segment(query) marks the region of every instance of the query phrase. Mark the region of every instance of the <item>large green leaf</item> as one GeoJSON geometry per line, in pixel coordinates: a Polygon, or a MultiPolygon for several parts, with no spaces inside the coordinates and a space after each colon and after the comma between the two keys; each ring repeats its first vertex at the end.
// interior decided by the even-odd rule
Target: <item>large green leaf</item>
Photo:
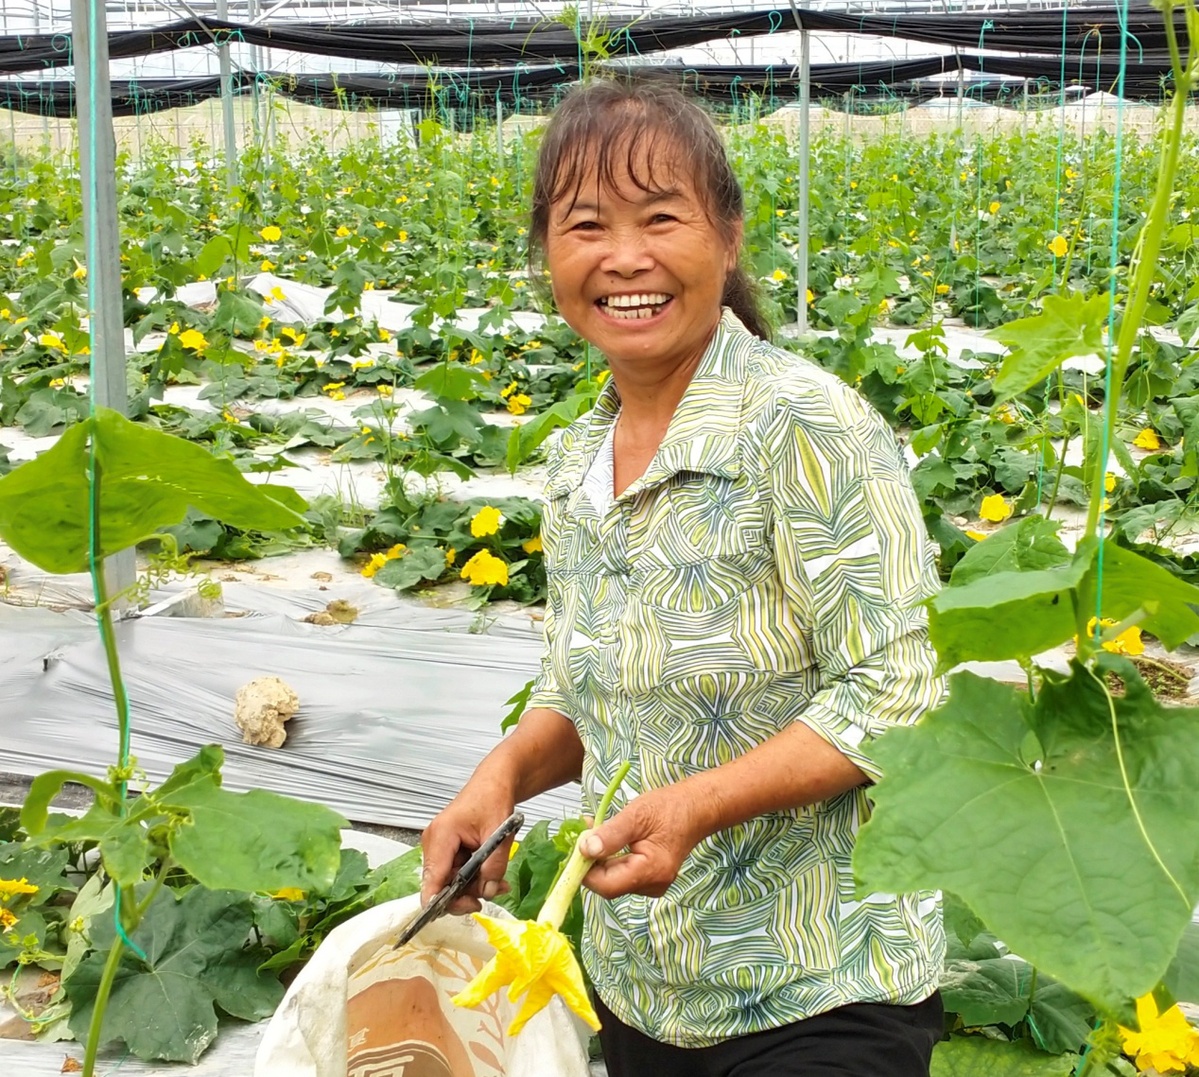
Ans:
{"type": "Polygon", "coordinates": [[[422,850],[415,846],[399,856],[372,870],[368,878],[370,899],[372,904],[377,904],[407,896],[419,891],[421,884],[422,850]]]}
{"type": "Polygon", "coordinates": [[[1071,561],[1070,552],[1057,537],[1058,523],[1036,514],[1001,529],[970,548],[954,568],[951,578],[952,586],[961,586],[976,579],[1002,572],[1029,572],[1057,568],[1071,561]]]}
{"type": "Polygon", "coordinates": [[[251,486],[230,460],[215,457],[206,448],[134,423],[110,409],[98,409],[95,416],[68,428],[53,447],[0,479],[0,536],[22,556],[47,571],[61,573],[85,571],[89,563],[89,440],[93,440],[100,478],[99,556],[106,556],[144,540],[163,527],[179,523],[191,506],[231,526],[247,530],[279,530],[303,524],[304,501],[287,488],[251,486]]]}
{"type": "Polygon", "coordinates": [[[1038,972],[1036,983],[1032,982],[1033,968],[1022,961],[1020,975],[1021,991],[1027,995],[1031,990],[1033,997],[1027,1021],[1038,1046],[1044,1050],[1057,1054],[1082,1051],[1092,1032],[1096,1016],[1094,1006],[1064,985],[1038,972]]]}
{"type": "MultiPolygon", "coordinates": [[[[123,957],[103,1019],[102,1042],[121,1039],[137,1057],[195,1063],[217,1034],[216,1004],[232,1014],[252,1019],[270,1012],[282,996],[282,986],[257,971],[254,955],[241,951],[254,919],[247,895],[195,887],[178,900],[168,888],[160,892],[131,936],[146,955],[145,963],[128,951],[123,957]]],[[[85,1039],[112,934],[110,919],[96,918],[93,941],[103,948],[87,956],[64,986],[73,1006],[69,1026],[78,1039],[85,1039]]]]}
{"type": "MultiPolygon", "coordinates": [[[[216,769],[205,772],[195,759],[181,765],[153,796],[160,807],[189,812],[190,820],[171,832],[170,851],[181,866],[207,887],[252,891],[270,891],[292,887],[306,890],[327,888],[336,877],[340,860],[340,829],[349,825],[342,816],[328,808],[261,790],[238,794],[223,790],[216,769]]],[[[208,746],[209,760],[224,758],[219,749],[208,746]]]]}
{"type": "Polygon", "coordinates": [[[892,892],[944,888],[958,895],[1016,952],[1108,1012],[1121,1014],[1127,1001],[1152,989],[1168,968],[1199,895],[1199,818],[1194,811],[1193,776],[1199,766],[1199,708],[1161,708],[1128,661],[1110,655],[1099,658],[1099,669],[1116,671],[1127,685],[1124,698],[1110,698],[1100,678],[1075,663],[1068,678],[1046,670],[1035,704],[1023,692],[965,672],[952,677],[949,700],[917,726],[887,732],[870,750],[885,776],[874,791],[876,811],[859,836],[854,867],[865,888],[892,892]]]}
{"type": "Polygon", "coordinates": [[[1187,925],[1174,958],[1163,979],[1166,987],[1176,1000],[1194,1004],[1199,1003],[1199,923],[1193,922],[1187,925]]]}
{"type": "Polygon", "coordinates": [[[929,1077],[1069,1077],[1077,1060],[1075,1055],[1057,1056],[1041,1052],[1026,1041],[1004,1042],[980,1036],[955,1036],[936,1045],[933,1054],[929,1077]]]}
{"type": "Polygon", "coordinates": [[[1104,354],[1103,328],[1109,315],[1109,297],[1104,293],[1088,299],[1081,291],[1065,295],[1045,295],[1041,314],[1009,322],[989,331],[988,336],[1009,346],[1011,353],[1004,361],[994,383],[995,398],[1002,400],[1019,394],[1047,377],[1065,359],[1084,354],[1104,354]]]}
{"type": "Polygon", "coordinates": [[[1005,659],[1036,655],[1073,636],[1076,624],[1072,596],[1088,570],[1088,562],[1076,562],[1056,568],[1029,572],[1003,571],[977,577],[962,586],[948,586],[929,601],[931,639],[938,652],[942,669],[950,669],[964,661],[1005,659]]]}
{"type": "Polygon", "coordinates": [[[1003,958],[994,958],[989,960],[977,961],[962,959],[948,961],[943,971],[940,986],[946,1011],[958,1014],[964,1025],[974,1027],[997,1024],[1014,1025],[1024,1017],[1028,1010],[1028,1000],[1022,993],[1019,978],[1019,968],[1016,962],[1003,958]]]}

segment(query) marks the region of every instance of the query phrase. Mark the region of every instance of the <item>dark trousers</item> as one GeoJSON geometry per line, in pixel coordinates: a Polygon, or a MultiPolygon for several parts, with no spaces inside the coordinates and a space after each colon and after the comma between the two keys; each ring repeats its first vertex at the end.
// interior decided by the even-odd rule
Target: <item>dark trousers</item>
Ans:
{"type": "Polygon", "coordinates": [[[595,1006],[603,1026],[599,1035],[610,1077],[928,1077],[931,1052],[943,1033],[943,1006],[938,992],[917,1005],[852,1004],[779,1028],[751,1034],[703,1048],[682,1048],[663,1044],[620,1022],[598,998],[595,1006]]]}

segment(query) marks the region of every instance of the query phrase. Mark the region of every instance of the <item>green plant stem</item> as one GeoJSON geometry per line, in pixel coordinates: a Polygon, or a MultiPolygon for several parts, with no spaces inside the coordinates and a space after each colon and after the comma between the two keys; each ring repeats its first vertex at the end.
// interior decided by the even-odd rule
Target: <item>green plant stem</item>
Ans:
{"type": "MultiPolygon", "coordinates": [[[[1106,402],[1105,445],[1109,447],[1114,436],[1120,396],[1131,355],[1142,323],[1157,265],[1165,223],[1167,218],[1177,172],[1190,88],[1190,71],[1180,63],[1173,25],[1173,1],[1165,0],[1162,6],[1167,34],[1175,64],[1175,87],[1170,124],[1165,135],[1154,197],[1134,255],[1130,296],[1119,330],[1116,352],[1111,368],[1111,398],[1106,402]]],[[[1107,468],[1107,453],[1099,453],[1095,461],[1085,534],[1089,537],[1097,536],[1099,518],[1105,494],[1103,483],[1107,468]]],[[[1193,41],[1190,46],[1192,53],[1198,46],[1193,41]]]]}
{"type": "Polygon", "coordinates": [[[125,944],[118,935],[113,941],[98,987],[94,1003],[93,1014],[89,1028],[82,1073],[83,1077],[93,1077],[97,1055],[101,1040],[103,1020],[109,998],[119,967],[125,944]]]}
{"type": "MultiPolygon", "coordinates": [[[[559,930],[578,890],[593,861],[582,854],[577,840],[571,853],[553,887],[547,897],[537,918],[537,923],[547,923],[559,930]]],[[[631,763],[627,761],[622,764],[609,784],[598,806],[592,828],[601,826],[616,793],[631,767],[631,763]]]]}

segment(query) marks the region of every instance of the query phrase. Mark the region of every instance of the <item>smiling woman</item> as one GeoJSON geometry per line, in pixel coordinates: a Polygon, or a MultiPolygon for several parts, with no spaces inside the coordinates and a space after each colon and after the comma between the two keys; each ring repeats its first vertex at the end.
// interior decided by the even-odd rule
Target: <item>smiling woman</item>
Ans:
{"type": "MultiPolygon", "coordinates": [[[[626,762],[631,765],[620,810],[580,840],[580,853],[597,861],[586,877],[584,960],[597,992],[605,1057],[612,1077],[680,1074],[924,1077],[943,1021],[936,989],[944,946],[935,894],[855,896],[851,856],[859,825],[871,814],[866,786],[880,776],[865,745],[891,726],[912,723],[943,695],[921,603],[937,581],[921,515],[900,452],[886,424],[837,378],[769,343],[740,260],[743,199],[714,124],[676,90],[652,83],[599,81],[568,96],[546,131],[534,184],[532,268],[544,258],[555,303],[566,322],[607,357],[612,373],[592,412],[568,428],[551,454],[542,531],[548,586],[543,669],[519,724],[426,832],[424,894],[429,898],[521,799],[576,778],[590,800],[626,762]]],[[[485,866],[468,907],[498,892],[506,863],[501,849],[485,866]]]]}

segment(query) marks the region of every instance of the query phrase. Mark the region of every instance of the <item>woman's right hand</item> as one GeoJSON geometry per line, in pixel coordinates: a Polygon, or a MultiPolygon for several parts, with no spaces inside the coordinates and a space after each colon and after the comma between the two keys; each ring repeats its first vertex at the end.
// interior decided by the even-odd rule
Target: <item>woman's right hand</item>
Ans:
{"type": "MultiPolygon", "coordinates": [[[[497,785],[472,782],[427,827],[422,836],[423,862],[421,900],[424,906],[446,885],[465,862],[508,817],[515,808],[514,798],[497,785]]],[[[463,914],[481,910],[481,899],[491,900],[510,889],[504,879],[513,838],[509,836],[484,863],[478,874],[461,896],[455,899],[448,908],[448,913],[463,914]]]]}

